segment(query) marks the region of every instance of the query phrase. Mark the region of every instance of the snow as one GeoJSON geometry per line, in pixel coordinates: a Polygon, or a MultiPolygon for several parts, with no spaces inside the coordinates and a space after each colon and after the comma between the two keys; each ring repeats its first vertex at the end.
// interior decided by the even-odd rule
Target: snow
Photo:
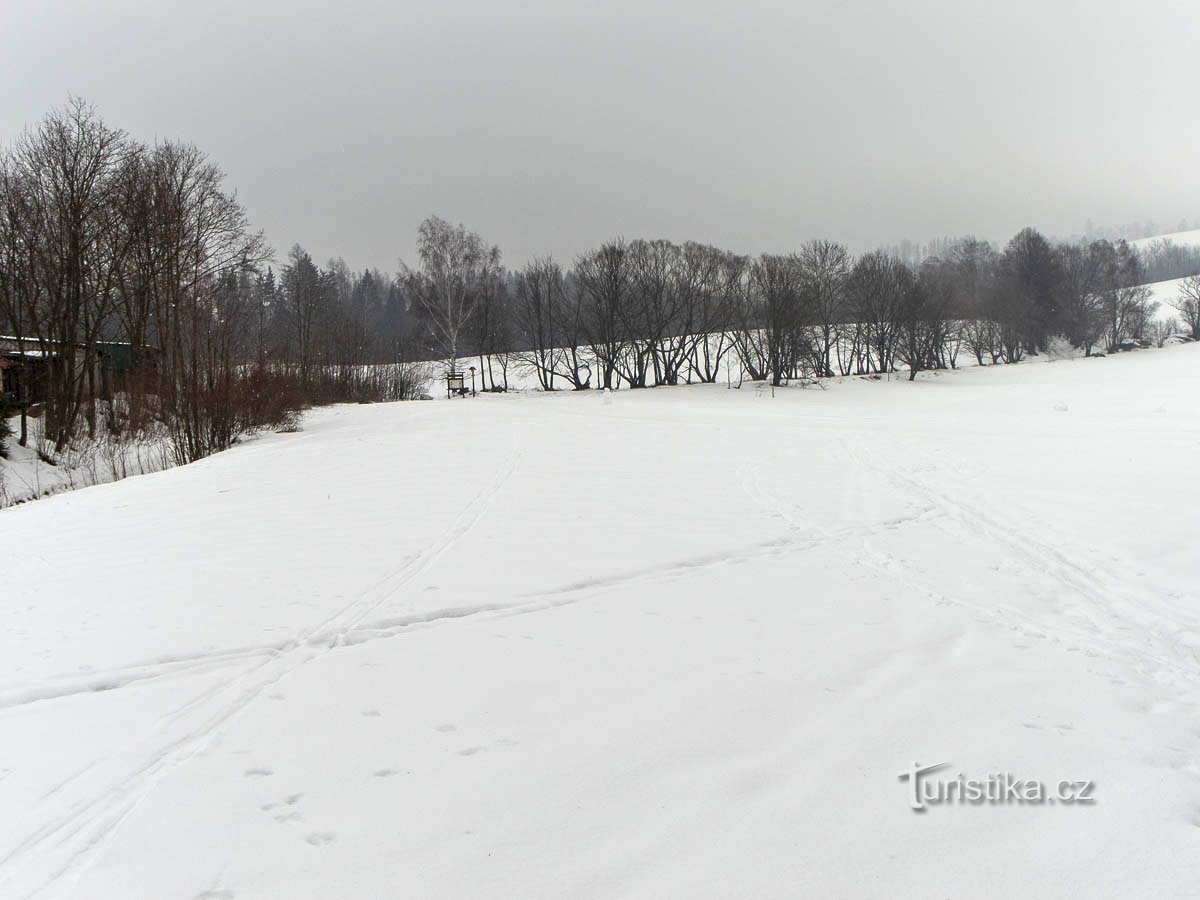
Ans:
{"type": "Polygon", "coordinates": [[[308,415],[302,433],[268,436],[191,465],[0,510],[5,586],[0,602],[0,896],[84,898],[417,897],[1184,896],[1200,880],[1200,617],[1195,542],[1200,486],[1189,471],[1200,447],[1200,346],[1191,344],[1112,357],[924,374],[915,382],[842,379],[823,390],[729,391],[723,384],[635,391],[497,395],[454,401],[326,408],[308,415]],[[910,810],[903,769],[948,761],[950,773],[1095,781],[1095,805],[969,805],[910,810]]]}
{"type": "MultiPolygon", "coordinates": [[[[1159,304],[1155,312],[1155,318],[1162,320],[1173,318],[1177,319],[1181,316],[1173,304],[1180,298],[1180,289],[1187,278],[1179,278],[1145,285],[1150,291],[1150,300],[1159,304]]],[[[1181,330],[1187,332],[1186,327],[1181,325],[1181,330]]]]}
{"type": "Polygon", "coordinates": [[[1153,244],[1164,241],[1168,241],[1178,246],[1200,246],[1200,229],[1177,232],[1140,239],[1129,242],[1135,247],[1142,249],[1147,249],[1153,244]]]}
{"type": "Polygon", "coordinates": [[[0,458],[0,508],[70,490],[162,470],[175,464],[170,445],[164,435],[147,434],[136,438],[117,441],[101,428],[93,441],[82,437],[76,445],[56,454],[51,443],[44,440],[42,418],[28,418],[27,446],[19,445],[20,416],[9,418],[12,436],[6,443],[6,458],[0,458]]]}

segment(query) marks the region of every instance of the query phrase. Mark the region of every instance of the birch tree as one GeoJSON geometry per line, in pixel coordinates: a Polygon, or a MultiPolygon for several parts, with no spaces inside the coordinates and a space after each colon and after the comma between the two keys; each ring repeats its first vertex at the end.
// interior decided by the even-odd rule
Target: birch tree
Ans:
{"type": "Polygon", "coordinates": [[[453,369],[457,367],[464,331],[474,312],[476,303],[491,280],[499,277],[500,253],[498,247],[486,245],[482,238],[461,224],[455,225],[432,215],[420,224],[417,244],[419,268],[414,270],[401,262],[401,278],[414,303],[428,321],[434,341],[453,369]]]}

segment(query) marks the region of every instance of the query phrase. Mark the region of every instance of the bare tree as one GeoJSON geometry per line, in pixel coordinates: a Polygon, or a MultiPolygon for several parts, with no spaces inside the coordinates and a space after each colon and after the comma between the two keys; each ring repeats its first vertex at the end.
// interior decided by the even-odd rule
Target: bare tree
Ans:
{"type": "MultiPolygon", "coordinates": [[[[36,273],[27,234],[31,213],[27,182],[15,171],[9,156],[0,154],[0,326],[7,335],[15,338],[19,348],[32,336],[32,319],[37,292],[36,273]]],[[[18,395],[11,398],[20,411],[20,432],[18,441],[21,446],[28,446],[28,385],[20,378],[18,395]]]]}
{"type": "Polygon", "coordinates": [[[767,366],[773,385],[780,385],[783,379],[796,375],[799,360],[811,358],[812,348],[805,331],[808,324],[803,295],[803,266],[799,256],[761,255],[751,267],[750,279],[759,304],[760,320],[766,348],[767,366]]]}
{"type": "Polygon", "coordinates": [[[1138,254],[1122,239],[1115,245],[1107,245],[1099,261],[1103,312],[1106,332],[1105,337],[1111,350],[1126,338],[1142,338],[1150,317],[1150,291],[1144,284],[1144,274],[1138,254]]]}
{"type": "Polygon", "coordinates": [[[975,358],[978,365],[985,365],[985,356],[995,363],[999,358],[999,331],[991,306],[998,274],[998,256],[990,243],[967,236],[946,248],[945,257],[952,273],[953,303],[956,315],[961,316],[959,332],[962,341],[975,358]]]}
{"type": "Polygon", "coordinates": [[[1101,266],[1098,254],[1092,251],[1092,247],[1066,246],[1060,249],[1060,263],[1062,271],[1061,292],[1061,308],[1063,332],[1072,345],[1083,349],[1090,356],[1103,333],[1103,308],[1101,288],[1101,266]]]}
{"type": "Polygon", "coordinates": [[[528,262],[514,278],[513,326],[524,336],[530,348],[523,356],[534,370],[542,390],[554,390],[555,375],[565,350],[557,344],[563,336],[563,319],[566,314],[565,286],[561,267],[548,256],[528,262]]]}
{"type": "Polygon", "coordinates": [[[492,274],[481,281],[476,295],[475,310],[472,319],[475,349],[479,356],[479,369],[482,389],[488,390],[487,384],[490,380],[492,391],[508,390],[507,374],[513,342],[512,299],[509,287],[498,268],[492,274]],[[498,384],[495,377],[497,366],[503,380],[498,384]]]}
{"type": "Polygon", "coordinates": [[[577,288],[584,333],[588,343],[600,367],[600,386],[609,389],[617,387],[618,371],[624,364],[629,345],[627,334],[628,307],[632,288],[633,265],[626,241],[618,239],[582,256],[576,262],[572,284],[577,288]]]}
{"type": "Polygon", "coordinates": [[[1177,297],[1172,301],[1172,305],[1182,317],[1184,323],[1190,331],[1190,335],[1193,340],[1200,340],[1200,275],[1192,275],[1184,280],[1180,285],[1177,297]]]}
{"type": "Polygon", "coordinates": [[[763,329],[763,311],[761,299],[751,276],[752,264],[749,257],[731,255],[723,265],[722,280],[727,295],[733,332],[732,341],[743,372],[754,381],[760,381],[766,378],[769,371],[769,358],[766,339],[766,333],[763,329]]]}
{"type": "Polygon", "coordinates": [[[683,245],[682,265],[677,277],[683,315],[681,330],[690,368],[689,377],[693,372],[702,381],[711,383],[717,380],[723,360],[733,345],[730,329],[733,308],[745,276],[745,260],[714,247],[692,243],[683,245]]]}
{"type": "Polygon", "coordinates": [[[150,159],[149,188],[154,196],[155,218],[143,239],[149,242],[149,253],[159,255],[152,283],[153,334],[158,338],[160,358],[159,400],[179,462],[191,461],[227,447],[238,434],[237,394],[245,342],[251,334],[247,282],[238,282],[237,273],[251,271],[272,253],[261,232],[251,230],[245,211],[234,194],[223,189],[224,174],[200,150],[188,145],[165,144],[155,149],[150,159]]]}
{"type": "Polygon", "coordinates": [[[799,254],[803,271],[803,290],[806,300],[805,306],[810,310],[820,338],[819,352],[817,356],[818,375],[833,376],[832,358],[839,327],[844,320],[847,302],[846,287],[850,271],[850,256],[845,247],[831,241],[817,240],[809,242],[802,247],[799,254]]]}
{"type": "Polygon", "coordinates": [[[569,381],[576,391],[591,388],[591,359],[586,358],[587,328],[583,293],[573,272],[566,272],[563,279],[562,309],[555,326],[556,343],[561,350],[558,360],[557,374],[569,381]]]}
{"type": "Polygon", "coordinates": [[[1160,319],[1153,321],[1147,330],[1148,338],[1158,349],[1164,346],[1168,338],[1179,334],[1179,323],[1176,318],[1172,317],[1165,320],[1160,319]]]}
{"type": "Polygon", "coordinates": [[[1001,273],[1004,283],[994,297],[999,300],[997,311],[1003,313],[1001,320],[1008,338],[1008,360],[1015,363],[1025,350],[1035,354],[1045,346],[1049,337],[1061,330],[1059,302],[1061,274],[1058,255],[1053,245],[1035,229],[1026,227],[1010,240],[1001,259],[1001,273]],[[1018,338],[1022,342],[1019,350],[1014,343],[1018,338]]]}
{"type": "Polygon", "coordinates": [[[104,124],[91,106],[75,98],[64,109],[53,111],[36,127],[19,137],[9,157],[10,178],[22,185],[24,197],[22,218],[12,223],[26,249],[24,278],[33,289],[23,322],[47,354],[58,360],[49,370],[50,385],[46,430],[56,450],[62,450],[72,439],[81,414],[86,412],[90,429],[94,430],[96,420],[90,400],[94,395],[99,340],[115,295],[120,227],[113,201],[117,172],[125,159],[138,150],[123,133],[104,124]]]}
{"type": "Polygon", "coordinates": [[[499,275],[500,253],[498,247],[486,245],[477,233],[467,230],[463,224],[453,225],[432,215],[420,224],[417,245],[420,267],[414,271],[401,261],[401,278],[411,297],[429,322],[437,345],[453,369],[457,367],[463,332],[475,309],[476,303],[489,281],[499,275]]]}
{"type": "Polygon", "coordinates": [[[913,274],[900,260],[881,252],[873,252],[860,258],[854,266],[848,281],[848,290],[854,317],[863,329],[863,357],[866,371],[891,372],[894,365],[902,306],[911,287],[913,274]]]}
{"type": "Polygon", "coordinates": [[[985,355],[994,364],[999,361],[1000,352],[998,330],[995,322],[989,318],[979,317],[965,319],[962,326],[962,339],[967,348],[975,358],[979,366],[985,365],[985,355]]]}
{"type": "Polygon", "coordinates": [[[948,345],[951,339],[949,314],[951,309],[953,293],[951,283],[940,260],[930,256],[923,263],[918,277],[902,279],[902,295],[897,311],[898,328],[895,355],[908,366],[910,382],[920,371],[947,367],[948,345]]]}

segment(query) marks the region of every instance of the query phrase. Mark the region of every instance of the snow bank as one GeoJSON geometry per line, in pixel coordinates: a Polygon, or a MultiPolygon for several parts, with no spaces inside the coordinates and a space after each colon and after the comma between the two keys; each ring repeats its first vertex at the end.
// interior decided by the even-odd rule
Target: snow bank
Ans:
{"type": "Polygon", "coordinates": [[[19,417],[12,417],[11,421],[13,436],[6,444],[6,458],[0,458],[0,508],[74,489],[112,482],[131,476],[160,471],[174,464],[170,446],[164,437],[131,438],[115,440],[101,432],[95,440],[80,439],[78,445],[58,454],[50,453],[51,447],[41,437],[41,420],[29,419],[30,436],[25,447],[18,443],[19,417]]]}

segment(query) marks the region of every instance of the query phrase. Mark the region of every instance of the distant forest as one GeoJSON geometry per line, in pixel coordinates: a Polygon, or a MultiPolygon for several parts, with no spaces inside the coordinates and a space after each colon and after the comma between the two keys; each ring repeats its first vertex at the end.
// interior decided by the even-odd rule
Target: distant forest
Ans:
{"type": "MultiPolygon", "coordinates": [[[[1151,241],[1151,247],[1140,251],[1148,282],[1164,281],[1194,274],[1200,255],[1200,247],[1187,247],[1174,245],[1169,241],[1151,241]]],[[[1048,237],[1055,244],[1089,244],[1103,239],[1115,244],[1121,240],[1132,242],[1161,235],[1168,231],[1152,221],[1132,223],[1115,228],[1098,228],[1089,221],[1080,235],[1048,237]]],[[[916,267],[930,257],[946,257],[962,238],[942,237],[923,242],[906,239],[879,247],[881,251],[899,258],[911,267],[916,267]]],[[[1200,218],[1195,225],[1183,218],[1175,226],[1172,232],[1184,232],[1200,228],[1200,218]]]]}

